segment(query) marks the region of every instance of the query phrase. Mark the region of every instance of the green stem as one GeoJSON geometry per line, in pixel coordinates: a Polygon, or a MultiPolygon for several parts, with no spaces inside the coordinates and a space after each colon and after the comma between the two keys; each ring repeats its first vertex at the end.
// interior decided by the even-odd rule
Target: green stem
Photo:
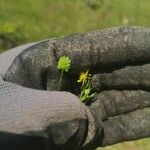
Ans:
{"type": "Polygon", "coordinates": [[[85,89],[90,88],[90,80],[88,80],[86,85],[85,88],[85,89]]]}
{"type": "Polygon", "coordinates": [[[60,79],[59,78],[58,90],[60,91],[62,87],[62,83],[63,79],[64,70],[61,70],[60,79]]]}
{"type": "Polygon", "coordinates": [[[82,90],[80,96],[81,101],[84,93],[84,90],[82,90]]]}

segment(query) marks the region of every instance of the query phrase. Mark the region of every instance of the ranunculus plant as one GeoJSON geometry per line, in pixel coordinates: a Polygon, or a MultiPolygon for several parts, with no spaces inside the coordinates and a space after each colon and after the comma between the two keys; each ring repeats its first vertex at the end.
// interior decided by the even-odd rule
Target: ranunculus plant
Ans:
{"type": "MultiPolygon", "coordinates": [[[[91,78],[91,74],[89,74],[89,70],[85,71],[87,72],[83,72],[79,75],[79,79],[77,81],[80,85],[81,83],[79,96],[80,100],[84,103],[87,103],[92,100],[95,96],[96,95],[95,91],[94,93],[92,93],[91,78]]],[[[65,72],[67,73],[71,67],[71,59],[67,56],[62,56],[59,60],[57,66],[57,67],[60,71],[60,77],[58,86],[58,90],[61,90],[62,86],[63,76],[65,72]]]]}

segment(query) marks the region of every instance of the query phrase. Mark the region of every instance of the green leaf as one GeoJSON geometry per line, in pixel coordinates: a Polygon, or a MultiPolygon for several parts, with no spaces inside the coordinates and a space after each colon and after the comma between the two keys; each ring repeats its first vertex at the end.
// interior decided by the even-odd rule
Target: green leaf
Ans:
{"type": "Polygon", "coordinates": [[[96,94],[96,92],[94,93],[89,96],[90,98],[94,98],[96,94]]]}
{"type": "Polygon", "coordinates": [[[90,89],[85,89],[84,91],[85,95],[89,95],[90,93],[90,89]]]}

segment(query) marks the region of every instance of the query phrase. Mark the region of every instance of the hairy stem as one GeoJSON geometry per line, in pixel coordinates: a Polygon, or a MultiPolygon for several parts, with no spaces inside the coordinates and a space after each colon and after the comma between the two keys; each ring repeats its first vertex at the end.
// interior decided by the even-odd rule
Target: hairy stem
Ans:
{"type": "Polygon", "coordinates": [[[60,79],[59,78],[58,90],[60,91],[62,87],[62,83],[63,79],[64,70],[61,70],[60,79]]]}

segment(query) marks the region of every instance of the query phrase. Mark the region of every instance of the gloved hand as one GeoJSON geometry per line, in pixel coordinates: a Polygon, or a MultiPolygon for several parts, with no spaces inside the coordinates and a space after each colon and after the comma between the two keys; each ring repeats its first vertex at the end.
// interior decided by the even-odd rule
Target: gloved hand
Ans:
{"type": "Polygon", "coordinates": [[[1,54],[0,59],[0,73],[3,79],[0,80],[0,131],[0,144],[6,149],[54,149],[92,149],[99,146],[105,146],[120,142],[148,137],[150,136],[150,58],[150,30],[145,28],[135,27],[126,28],[114,28],[61,38],[48,40],[23,46],[1,54]],[[67,92],[44,91],[47,90],[57,90],[59,78],[59,72],[56,67],[58,59],[64,55],[69,56],[72,61],[71,69],[65,77],[63,85],[64,90],[69,91],[76,94],[79,88],[74,84],[76,80],[76,76],[82,71],[89,70],[92,75],[92,86],[97,92],[96,100],[89,106],[84,106],[75,95],[67,92]]]}

